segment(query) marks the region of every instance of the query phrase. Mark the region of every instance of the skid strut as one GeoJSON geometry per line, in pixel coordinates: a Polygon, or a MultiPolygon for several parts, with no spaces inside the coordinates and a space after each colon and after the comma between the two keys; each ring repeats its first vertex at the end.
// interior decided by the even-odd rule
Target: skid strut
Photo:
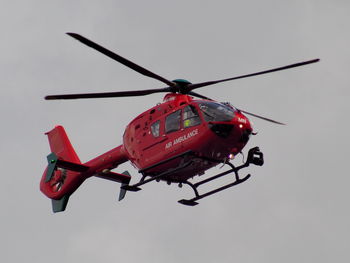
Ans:
{"type": "Polygon", "coordinates": [[[239,178],[238,171],[243,168],[247,167],[251,164],[256,164],[254,165],[262,166],[264,162],[262,153],[258,147],[256,147],[249,150],[248,155],[247,161],[243,165],[236,167],[229,162],[224,163],[232,168],[227,171],[223,172],[211,177],[193,184],[193,183],[186,181],[182,183],[189,185],[193,190],[195,194],[195,197],[191,199],[182,199],[178,201],[180,203],[184,205],[193,206],[197,205],[199,202],[195,202],[203,198],[224,190],[244,182],[252,175],[249,174],[242,178],[239,178]],[[229,174],[234,172],[235,176],[235,181],[233,182],[203,194],[199,194],[198,189],[199,186],[229,174]]]}
{"type": "Polygon", "coordinates": [[[176,172],[188,166],[193,162],[191,161],[189,161],[178,167],[174,169],[169,170],[158,175],[145,180],[145,176],[142,177],[139,183],[137,183],[133,185],[126,185],[121,187],[122,189],[135,192],[141,190],[141,189],[139,186],[143,185],[152,181],[154,181],[166,176],[169,174],[176,172]]]}
{"type": "Polygon", "coordinates": [[[177,167],[164,172],[145,180],[146,176],[144,172],[162,164],[163,164],[178,158],[182,158],[187,156],[193,154],[192,151],[187,151],[187,152],[177,155],[159,163],[155,165],[145,168],[139,172],[143,173],[143,177],[141,178],[140,182],[132,185],[125,185],[121,187],[123,189],[129,191],[133,191],[135,192],[141,190],[140,186],[150,182],[153,181],[161,179],[162,177],[166,177],[168,175],[176,172],[187,167],[192,164],[192,161],[183,162],[177,167]]]}

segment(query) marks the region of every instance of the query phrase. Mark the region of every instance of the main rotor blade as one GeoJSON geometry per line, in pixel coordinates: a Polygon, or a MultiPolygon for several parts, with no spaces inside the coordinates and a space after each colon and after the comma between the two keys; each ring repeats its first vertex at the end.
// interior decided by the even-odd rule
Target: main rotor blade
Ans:
{"type": "Polygon", "coordinates": [[[265,117],[254,114],[240,109],[237,109],[240,111],[246,114],[250,115],[254,117],[259,118],[266,121],[281,125],[286,125],[286,124],[270,119],[265,117]]]}
{"type": "Polygon", "coordinates": [[[209,98],[200,94],[196,93],[192,91],[188,92],[189,95],[204,99],[208,100],[212,100],[211,101],[213,100],[209,98]]]}
{"type": "Polygon", "coordinates": [[[144,75],[148,77],[156,79],[166,84],[171,87],[176,85],[176,84],[140,66],[134,63],[127,59],[120,56],[115,53],[84,37],[78,34],[74,33],[66,33],[70,36],[81,42],[86,45],[98,51],[114,60],[115,60],[124,65],[134,70],[139,73],[144,75]]]}
{"type": "Polygon", "coordinates": [[[155,93],[170,92],[170,88],[168,87],[169,88],[157,89],[143,90],[129,91],[113,92],[95,93],[91,93],[71,94],[51,95],[46,96],[45,99],[48,100],[56,100],[65,99],[63,100],[72,99],[79,99],[100,98],[120,97],[141,96],[152,94],[155,93]]]}
{"type": "Polygon", "coordinates": [[[267,70],[259,72],[248,74],[230,78],[219,80],[214,81],[210,81],[194,84],[189,84],[188,86],[188,90],[191,91],[195,89],[223,82],[244,78],[260,75],[274,72],[288,69],[305,65],[318,62],[320,60],[318,59],[314,59],[310,60],[293,64],[285,66],[267,70]]]}

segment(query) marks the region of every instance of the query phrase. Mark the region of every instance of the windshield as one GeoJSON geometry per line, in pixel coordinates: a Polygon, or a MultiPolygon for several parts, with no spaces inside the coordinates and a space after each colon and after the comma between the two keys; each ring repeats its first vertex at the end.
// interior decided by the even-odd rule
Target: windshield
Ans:
{"type": "Polygon", "coordinates": [[[204,119],[206,122],[215,121],[222,122],[231,121],[235,115],[236,110],[234,108],[219,103],[211,102],[200,102],[202,103],[198,103],[200,109],[203,114],[204,119]]]}

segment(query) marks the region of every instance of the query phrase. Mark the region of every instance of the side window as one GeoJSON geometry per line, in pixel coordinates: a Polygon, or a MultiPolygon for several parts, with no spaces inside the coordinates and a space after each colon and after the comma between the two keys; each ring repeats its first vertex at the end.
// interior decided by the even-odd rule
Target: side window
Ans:
{"type": "Polygon", "coordinates": [[[201,123],[201,121],[197,111],[195,107],[189,105],[185,107],[183,113],[183,127],[186,128],[190,127],[195,126],[201,123]]]}
{"type": "Polygon", "coordinates": [[[180,129],[180,122],[181,114],[181,110],[179,110],[167,116],[165,122],[165,132],[168,133],[176,131],[180,129]]]}
{"type": "Polygon", "coordinates": [[[151,131],[154,137],[159,137],[160,133],[160,120],[157,121],[151,125],[151,131]]]}

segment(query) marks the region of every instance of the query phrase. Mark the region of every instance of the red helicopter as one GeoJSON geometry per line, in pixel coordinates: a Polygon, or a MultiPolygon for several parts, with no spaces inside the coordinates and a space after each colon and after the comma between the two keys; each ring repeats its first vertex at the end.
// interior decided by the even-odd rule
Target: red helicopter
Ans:
{"type": "Polygon", "coordinates": [[[198,204],[198,200],[244,182],[249,178],[251,174],[241,177],[238,172],[251,164],[262,166],[264,162],[262,153],[258,147],[250,148],[245,162],[239,166],[234,166],[231,162],[236,155],[242,152],[251,135],[255,135],[250,121],[244,114],[250,115],[273,123],[283,125],[283,123],[236,108],[229,103],[220,103],[193,91],[199,88],[223,82],[265,74],[318,62],[319,58],[250,74],[219,80],[192,84],[188,80],[178,79],[171,81],[164,78],[122,57],[76,33],[66,33],[72,37],[94,49],[143,75],[160,81],[167,85],[165,88],[142,90],[101,93],[50,95],[45,97],[46,100],[100,98],[138,96],[143,96],[155,93],[167,93],[162,103],[140,114],[127,125],[123,137],[123,144],[85,163],[81,162],[70,142],[63,127],[57,126],[47,133],[51,151],[47,158],[48,164],[43,174],[40,184],[40,190],[52,200],[53,212],[65,211],[70,195],[88,178],[93,176],[121,183],[119,200],[123,199],[127,191],[139,191],[141,186],[153,181],[165,181],[169,184],[176,183],[181,187],[185,184],[192,188],[194,192],[194,197],[190,199],[182,199],[177,202],[186,205],[193,206],[198,204]],[[233,182],[205,193],[200,194],[198,188],[202,185],[233,173],[233,182]],[[130,185],[131,177],[128,172],[118,173],[110,171],[129,160],[142,176],[139,182],[130,185]],[[219,164],[228,165],[228,170],[195,183],[190,181],[193,177],[202,175],[209,169],[219,164]]]}

